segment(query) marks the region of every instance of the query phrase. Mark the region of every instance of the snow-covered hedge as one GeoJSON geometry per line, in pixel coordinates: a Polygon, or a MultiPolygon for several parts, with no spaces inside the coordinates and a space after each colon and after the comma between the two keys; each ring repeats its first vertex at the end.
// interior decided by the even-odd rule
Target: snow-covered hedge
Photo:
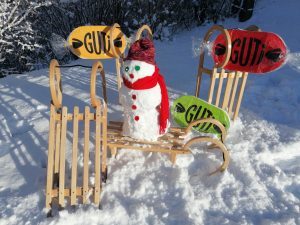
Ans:
{"type": "Polygon", "coordinates": [[[44,1],[40,0],[29,1],[25,0],[1,0],[0,9],[0,76],[10,73],[20,72],[31,68],[33,62],[35,62],[39,57],[39,53],[43,47],[39,43],[39,31],[34,29],[32,25],[36,18],[38,8],[42,6],[47,6],[44,1]]]}
{"type": "Polygon", "coordinates": [[[146,24],[150,25],[154,32],[154,37],[158,39],[169,38],[173,34],[183,29],[188,29],[196,25],[200,25],[207,21],[215,21],[231,15],[230,9],[232,0],[182,0],[178,1],[162,0],[150,0],[148,1],[136,0],[33,0],[29,1],[25,0],[2,0],[0,7],[0,75],[14,72],[20,72],[48,64],[49,59],[54,57],[49,42],[50,37],[54,33],[66,38],[71,31],[76,27],[89,24],[94,25],[105,24],[109,25],[116,22],[120,24],[125,34],[129,35],[138,29],[142,24],[146,24]]]}

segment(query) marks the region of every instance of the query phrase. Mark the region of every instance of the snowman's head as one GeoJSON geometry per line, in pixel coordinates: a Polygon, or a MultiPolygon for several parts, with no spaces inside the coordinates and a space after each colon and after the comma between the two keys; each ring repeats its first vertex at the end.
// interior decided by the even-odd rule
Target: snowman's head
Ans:
{"type": "Polygon", "coordinates": [[[148,76],[152,76],[155,71],[155,66],[146,62],[137,60],[125,60],[124,63],[122,70],[124,78],[132,83],[140,79],[148,76]]]}

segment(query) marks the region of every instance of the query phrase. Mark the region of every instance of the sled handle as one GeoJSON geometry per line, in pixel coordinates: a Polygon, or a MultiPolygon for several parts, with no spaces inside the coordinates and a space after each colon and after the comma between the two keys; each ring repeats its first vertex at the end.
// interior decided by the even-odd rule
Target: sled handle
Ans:
{"type": "Polygon", "coordinates": [[[115,29],[118,28],[120,29],[120,25],[117,23],[113,23],[115,24],[111,27],[110,32],[110,44],[112,52],[114,57],[119,58],[120,58],[120,52],[118,53],[115,47],[114,43],[113,34],[115,29]]]}
{"type": "Polygon", "coordinates": [[[101,102],[100,99],[97,98],[96,89],[96,81],[97,71],[99,71],[102,78],[102,91],[105,104],[107,104],[106,85],[105,73],[103,67],[102,63],[99,61],[98,61],[93,64],[91,74],[90,89],[90,93],[91,103],[92,107],[97,108],[95,107],[101,106],[101,102]]]}
{"type": "MultiPolygon", "coordinates": [[[[228,62],[230,58],[231,54],[232,45],[230,36],[228,31],[222,26],[218,25],[215,25],[209,29],[204,38],[204,43],[208,42],[212,34],[216,31],[220,32],[221,33],[225,36],[226,48],[225,54],[226,56],[223,62],[219,63],[216,63],[215,66],[217,68],[223,68],[228,62]]],[[[200,55],[200,61],[202,61],[203,63],[204,57],[204,46],[201,46],[200,49],[201,54],[200,55]]]]}
{"type": "Polygon", "coordinates": [[[51,98],[51,102],[55,107],[56,109],[60,109],[62,106],[62,91],[61,74],[58,61],[54,59],[52,59],[50,63],[49,72],[49,83],[51,98]]]}
{"type": "Polygon", "coordinates": [[[143,32],[146,31],[147,31],[147,35],[149,39],[153,40],[153,34],[151,28],[147,25],[143,25],[143,26],[139,28],[137,32],[135,37],[135,41],[139,40],[140,39],[143,32]]]}

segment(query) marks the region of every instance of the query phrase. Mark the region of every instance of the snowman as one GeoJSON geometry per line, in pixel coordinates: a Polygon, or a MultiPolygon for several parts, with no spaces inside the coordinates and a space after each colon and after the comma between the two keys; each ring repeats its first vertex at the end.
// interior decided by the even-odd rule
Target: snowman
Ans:
{"type": "Polygon", "coordinates": [[[146,38],[138,40],[132,44],[129,50],[128,55],[124,60],[124,64],[122,70],[122,74],[123,82],[120,91],[120,102],[124,108],[124,112],[123,135],[142,140],[154,141],[158,139],[158,137],[166,133],[169,125],[169,103],[167,90],[164,79],[159,72],[159,70],[155,62],[155,49],[152,41],[146,38]]]}

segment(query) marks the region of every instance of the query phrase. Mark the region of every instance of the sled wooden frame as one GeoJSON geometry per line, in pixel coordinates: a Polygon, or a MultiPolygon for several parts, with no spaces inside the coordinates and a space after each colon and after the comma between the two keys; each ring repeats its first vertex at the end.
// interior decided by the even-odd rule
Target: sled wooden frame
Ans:
{"type": "Polygon", "coordinates": [[[162,136],[156,141],[149,141],[137,140],[126,136],[122,136],[122,122],[112,121],[109,122],[108,131],[108,149],[110,149],[112,156],[116,156],[118,149],[137,150],[146,152],[150,152],[165,153],[170,155],[171,162],[174,164],[176,163],[176,158],[178,154],[192,154],[190,148],[193,144],[202,142],[213,144],[207,149],[217,149],[221,151],[223,158],[223,162],[221,166],[214,171],[209,173],[209,175],[215,174],[217,172],[222,172],[228,167],[229,163],[229,154],[227,148],[224,143],[227,134],[225,127],[218,121],[211,118],[202,119],[196,120],[189,124],[187,128],[170,127],[169,132],[162,136]],[[196,126],[203,123],[211,123],[219,127],[222,133],[220,139],[213,138],[208,136],[199,136],[186,140],[186,136],[192,131],[193,126],[196,126]]]}
{"type": "MultiPolygon", "coordinates": [[[[223,162],[221,166],[215,171],[210,173],[211,174],[215,173],[219,171],[224,171],[228,167],[229,163],[229,155],[226,147],[223,142],[224,142],[227,134],[224,126],[218,121],[209,117],[208,119],[202,119],[194,121],[186,128],[176,128],[178,127],[170,128],[169,132],[161,137],[156,142],[138,140],[128,137],[122,135],[122,127],[123,123],[116,121],[110,121],[108,127],[108,147],[110,150],[112,155],[116,156],[118,149],[137,150],[148,152],[156,152],[169,154],[171,159],[172,164],[176,162],[176,158],[178,154],[191,154],[190,146],[196,143],[201,142],[212,143],[214,148],[220,149],[223,157],[223,162]],[[220,128],[222,134],[220,140],[206,136],[195,137],[187,141],[185,139],[186,135],[191,132],[192,127],[202,123],[212,123],[220,128]]],[[[139,40],[145,32],[149,39],[153,39],[153,35],[150,27],[144,24],[137,32],[135,37],[135,41],[139,40]]],[[[118,66],[116,70],[121,69],[118,66]]]]}
{"type": "MultiPolygon", "coordinates": [[[[200,47],[200,54],[198,70],[196,86],[195,96],[199,98],[202,78],[203,74],[206,74],[210,76],[210,84],[208,93],[208,97],[207,101],[227,111],[230,117],[234,121],[238,116],[238,115],[243,97],[248,76],[248,72],[232,71],[225,71],[224,67],[230,59],[231,53],[231,39],[228,31],[221,26],[215,25],[210,28],[204,37],[204,43],[208,42],[210,38],[214,32],[220,32],[225,36],[226,44],[225,60],[219,64],[214,65],[213,69],[206,68],[204,65],[205,51],[203,46],[200,47]],[[221,100],[221,95],[223,97],[221,100]],[[217,87],[215,91],[216,85],[217,87]]],[[[257,26],[252,25],[245,29],[255,31],[260,30],[257,26]]]]}
{"type": "Polygon", "coordinates": [[[52,208],[56,202],[59,208],[65,208],[65,199],[68,198],[70,205],[76,205],[80,197],[85,205],[92,194],[94,204],[100,205],[101,183],[101,178],[106,177],[105,165],[106,161],[107,135],[107,117],[106,94],[106,85],[104,72],[102,64],[99,62],[94,63],[91,74],[91,87],[90,91],[91,99],[91,104],[95,112],[91,112],[90,107],[86,106],[83,113],[79,113],[79,107],[75,105],[73,113],[68,113],[68,108],[62,105],[61,75],[58,62],[52,59],[49,71],[51,100],[48,154],[46,189],[46,208],[49,209],[47,216],[52,216],[52,208]],[[66,170],[67,124],[72,122],[73,126],[71,173],[70,187],[66,187],[66,170]],[[78,130],[79,122],[83,122],[84,126],[83,166],[82,184],[80,186],[77,181],[78,175],[77,163],[78,157],[78,142],[79,134],[78,130]],[[91,168],[89,155],[91,151],[90,146],[90,126],[91,122],[95,122],[95,146],[94,151],[95,159],[92,163],[94,167],[94,185],[89,184],[90,172],[89,168],[91,168]],[[96,89],[95,87],[96,77],[98,70],[102,77],[102,83],[104,102],[102,105],[100,100],[96,98],[96,89]]]}

